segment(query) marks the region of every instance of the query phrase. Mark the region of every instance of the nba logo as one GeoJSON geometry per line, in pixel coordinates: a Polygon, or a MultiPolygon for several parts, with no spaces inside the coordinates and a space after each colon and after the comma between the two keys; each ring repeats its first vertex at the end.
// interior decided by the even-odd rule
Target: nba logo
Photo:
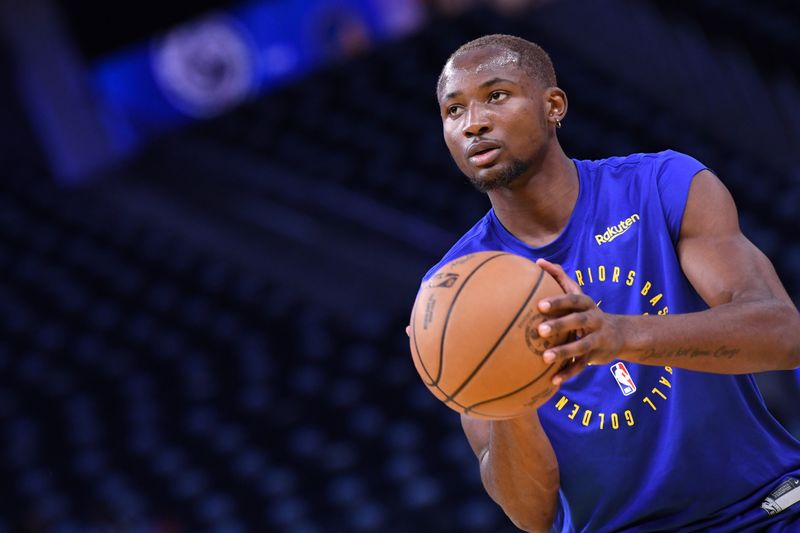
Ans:
{"type": "Polygon", "coordinates": [[[618,362],[610,368],[612,374],[616,380],[624,396],[628,396],[632,394],[636,391],[636,386],[626,367],[622,362],[618,362]]]}

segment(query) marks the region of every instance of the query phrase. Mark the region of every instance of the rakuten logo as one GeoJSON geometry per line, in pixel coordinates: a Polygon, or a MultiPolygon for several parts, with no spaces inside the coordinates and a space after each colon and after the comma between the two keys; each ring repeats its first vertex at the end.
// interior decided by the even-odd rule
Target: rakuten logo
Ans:
{"type": "Polygon", "coordinates": [[[598,245],[601,245],[612,241],[624,233],[636,222],[641,218],[638,214],[634,214],[629,217],[620,221],[617,225],[608,227],[604,233],[595,235],[595,239],[598,245]]]}

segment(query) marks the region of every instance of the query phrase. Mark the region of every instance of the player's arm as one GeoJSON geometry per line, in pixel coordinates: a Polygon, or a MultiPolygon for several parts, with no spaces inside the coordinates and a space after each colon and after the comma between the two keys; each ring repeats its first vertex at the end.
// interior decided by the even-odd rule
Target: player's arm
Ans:
{"type": "Polygon", "coordinates": [[[664,325],[668,327],[662,331],[661,324],[648,321],[648,327],[641,328],[626,351],[634,362],[669,365],[696,370],[724,373],[744,373],[800,367],[800,316],[781,283],[769,259],[741,233],[734,201],[727,189],[714,174],[704,169],[692,181],[683,217],[677,251],[683,271],[694,288],[712,309],[698,313],[672,316],[664,325]]]}
{"type": "Polygon", "coordinates": [[[551,445],[539,422],[536,413],[522,417],[499,421],[487,421],[461,416],[462,426],[469,442],[479,461],[482,482],[488,494],[503,510],[517,527],[528,532],[549,531],[556,511],[559,483],[559,473],[557,461],[551,445]]]}
{"type": "Polygon", "coordinates": [[[700,312],[662,316],[623,316],[603,313],[558,266],[543,262],[542,266],[555,275],[570,295],[549,300],[550,307],[542,310],[554,317],[564,313],[569,315],[546,321],[539,333],[546,337],[567,329],[583,334],[577,341],[554,348],[551,353],[545,353],[545,359],[568,360],[576,356],[577,363],[568,367],[559,377],[566,380],[591,362],[605,363],[617,358],[645,364],[668,366],[719,373],[746,373],[800,367],[800,316],[786,292],[768,258],[743,235],[739,227],[736,207],[729,192],[715,175],[708,171],[702,171],[693,178],[683,216],[677,251],[683,271],[694,288],[711,308],[700,312]]]}

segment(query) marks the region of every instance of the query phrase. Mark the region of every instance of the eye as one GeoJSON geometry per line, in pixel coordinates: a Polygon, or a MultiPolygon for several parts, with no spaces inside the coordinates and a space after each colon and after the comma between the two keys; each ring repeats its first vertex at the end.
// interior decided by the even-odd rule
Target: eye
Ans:
{"type": "Polygon", "coordinates": [[[458,105],[452,105],[447,107],[446,112],[448,116],[453,117],[457,116],[461,112],[462,106],[458,105]]]}
{"type": "Polygon", "coordinates": [[[489,101],[492,102],[498,102],[503,100],[507,98],[508,94],[504,92],[500,91],[493,91],[489,96],[489,101]]]}

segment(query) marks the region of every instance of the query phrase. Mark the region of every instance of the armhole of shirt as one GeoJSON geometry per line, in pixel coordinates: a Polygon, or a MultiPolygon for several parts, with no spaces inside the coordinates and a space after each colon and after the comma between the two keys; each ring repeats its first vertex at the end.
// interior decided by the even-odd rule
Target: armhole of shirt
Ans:
{"type": "Polygon", "coordinates": [[[669,150],[660,154],[655,164],[654,172],[661,205],[673,244],[678,242],[681,226],[691,184],[695,175],[701,171],[708,168],[697,160],[685,154],[669,150]]]}

